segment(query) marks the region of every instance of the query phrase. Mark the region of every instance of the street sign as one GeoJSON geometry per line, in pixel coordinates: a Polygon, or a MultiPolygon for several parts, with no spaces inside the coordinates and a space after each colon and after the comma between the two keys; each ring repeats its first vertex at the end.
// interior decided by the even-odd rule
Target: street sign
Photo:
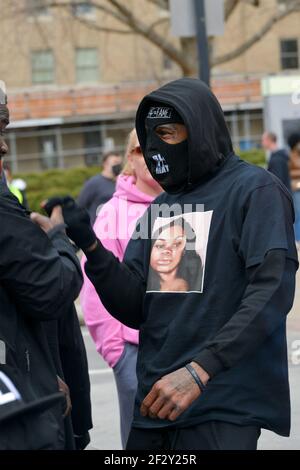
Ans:
{"type": "MultiPolygon", "coordinates": [[[[181,37],[196,37],[197,31],[194,0],[170,0],[171,27],[171,31],[174,36],[181,37]]],[[[224,0],[205,0],[205,8],[206,26],[207,36],[215,36],[224,34],[224,0]]]]}
{"type": "Polygon", "coordinates": [[[7,101],[6,96],[6,86],[4,81],[0,80],[0,104],[5,105],[7,101]]]}

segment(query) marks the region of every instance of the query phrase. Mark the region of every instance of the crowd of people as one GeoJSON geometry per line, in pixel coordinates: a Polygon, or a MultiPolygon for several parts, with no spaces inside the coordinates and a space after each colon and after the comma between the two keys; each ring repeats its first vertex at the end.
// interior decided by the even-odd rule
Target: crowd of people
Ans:
{"type": "Polygon", "coordinates": [[[286,317],[293,304],[298,257],[295,242],[300,240],[300,134],[289,136],[290,155],[278,147],[276,134],[267,131],[261,139],[268,156],[268,170],[244,162],[235,153],[221,107],[210,89],[199,80],[185,78],[168,83],[143,98],[137,110],[135,127],[129,135],[124,159],[115,151],[103,156],[103,172],[87,182],[77,200],[59,195],[43,204],[47,216],[30,212],[12,186],[2,160],[8,152],[3,133],[10,120],[6,98],[0,103],[0,167],[2,178],[0,185],[0,213],[3,220],[1,235],[0,276],[1,319],[0,326],[0,416],[0,449],[84,449],[89,444],[92,421],[87,357],[74,304],[79,295],[85,321],[98,352],[113,370],[119,401],[121,437],[123,450],[255,450],[263,427],[286,437],[290,431],[290,412],[286,333],[286,317]],[[36,438],[29,437],[27,430],[34,425],[36,438]],[[80,264],[76,251],[78,247],[83,253],[80,264]]]}

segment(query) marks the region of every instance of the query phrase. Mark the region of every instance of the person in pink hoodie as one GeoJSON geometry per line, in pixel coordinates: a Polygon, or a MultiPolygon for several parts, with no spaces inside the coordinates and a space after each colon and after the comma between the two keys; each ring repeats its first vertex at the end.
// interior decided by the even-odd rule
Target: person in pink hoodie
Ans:
{"type": "MultiPolygon", "coordinates": [[[[125,448],[132,421],[135,395],[137,386],[136,371],[136,362],[139,338],[138,331],[124,325],[110,315],[101,302],[95,288],[84,273],[84,282],[80,297],[81,304],[85,321],[98,352],[113,369],[118,393],[120,416],[121,439],[123,448],[125,448]]],[[[128,143],[125,155],[125,166],[117,181],[116,190],[112,198],[101,208],[94,225],[94,231],[105,247],[115,254],[122,261],[128,243],[135,228],[136,222],[144,213],[153,200],[162,192],[161,187],[152,177],[145,163],[135,130],[132,130],[128,138],[128,143]]],[[[84,255],[81,262],[83,272],[86,259],[84,255]]]]}

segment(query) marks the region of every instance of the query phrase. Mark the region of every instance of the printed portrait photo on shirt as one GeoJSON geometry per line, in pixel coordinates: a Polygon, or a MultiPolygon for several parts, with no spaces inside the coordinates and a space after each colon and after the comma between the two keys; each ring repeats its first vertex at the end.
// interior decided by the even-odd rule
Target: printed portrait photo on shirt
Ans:
{"type": "Polygon", "coordinates": [[[164,218],[160,217],[156,219],[152,232],[152,244],[147,286],[147,292],[172,292],[183,293],[192,292],[203,293],[206,253],[210,226],[212,215],[212,211],[200,212],[186,213],[179,216],[164,218]]]}

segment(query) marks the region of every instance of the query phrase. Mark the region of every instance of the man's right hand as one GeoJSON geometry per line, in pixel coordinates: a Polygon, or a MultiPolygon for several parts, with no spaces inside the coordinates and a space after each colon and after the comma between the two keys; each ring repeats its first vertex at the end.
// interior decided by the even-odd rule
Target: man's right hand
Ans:
{"type": "Polygon", "coordinates": [[[64,221],[62,213],[62,208],[59,206],[55,206],[57,207],[54,207],[49,218],[33,211],[30,215],[31,220],[38,225],[39,225],[42,230],[47,233],[48,232],[53,228],[58,225],[63,225],[64,221]]]}
{"type": "Polygon", "coordinates": [[[62,212],[65,224],[66,224],[66,232],[69,238],[80,248],[85,252],[91,251],[92,248],[96,246],[97,242],[96,236],[91,226],[88,212],[85,209],[78,206],[73,198],[66,196],[68,197],[48,199],[43,206],[48,213],[54,209],[59,204],[62,208],[62,212]]]}

